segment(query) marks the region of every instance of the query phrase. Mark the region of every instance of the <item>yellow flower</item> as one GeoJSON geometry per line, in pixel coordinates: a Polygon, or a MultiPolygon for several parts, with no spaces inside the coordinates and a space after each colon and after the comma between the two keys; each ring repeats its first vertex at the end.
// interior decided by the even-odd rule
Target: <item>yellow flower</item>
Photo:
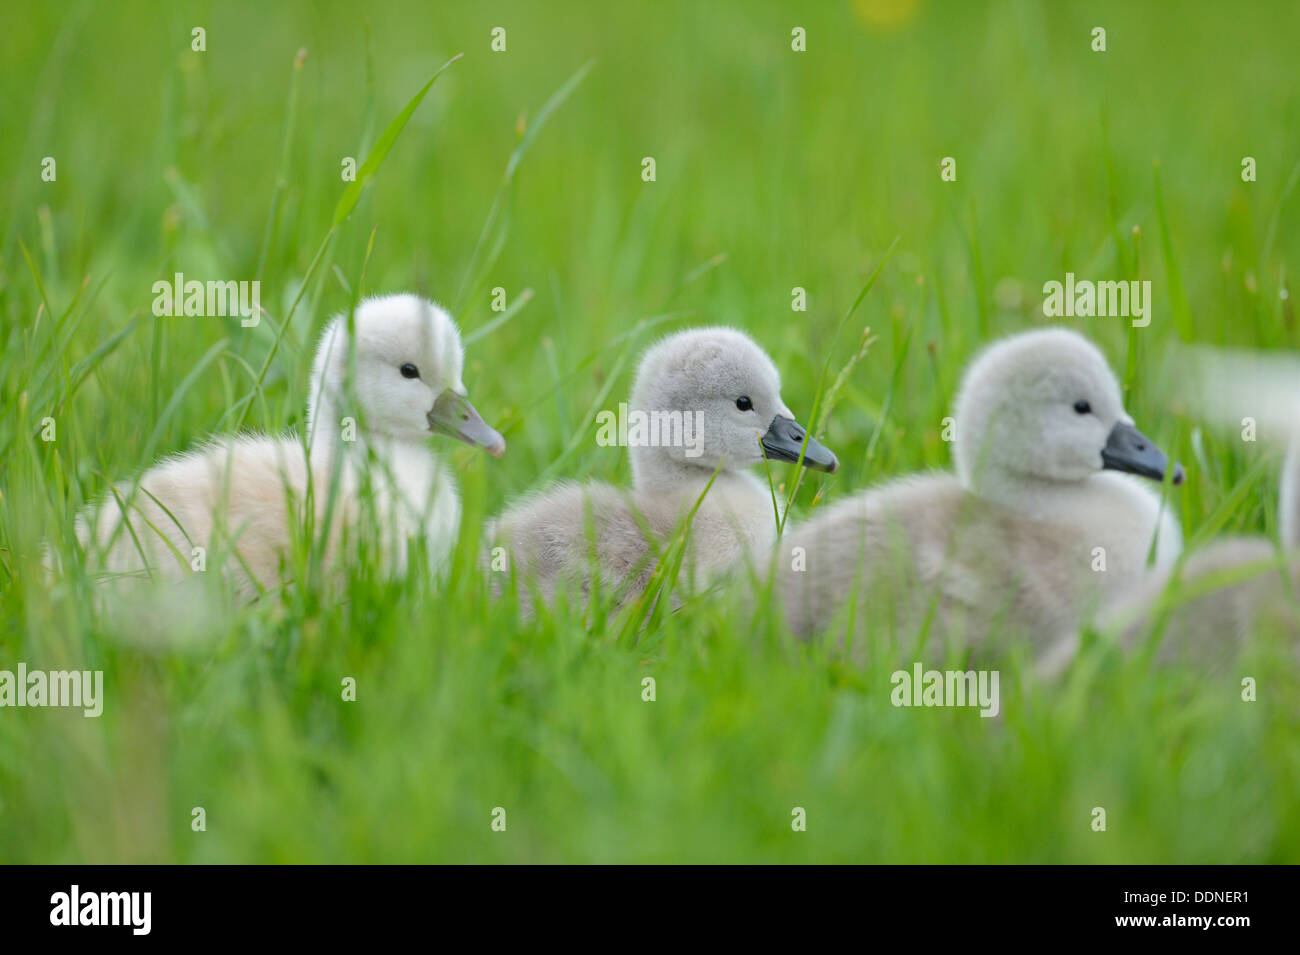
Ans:
{"type": "Polygon", "coordinates": [[[854,0],[853,7],[859,18],[871,28],[885,30],[898,28],[913,19],[919,6],[919,0],[854,0]]]}

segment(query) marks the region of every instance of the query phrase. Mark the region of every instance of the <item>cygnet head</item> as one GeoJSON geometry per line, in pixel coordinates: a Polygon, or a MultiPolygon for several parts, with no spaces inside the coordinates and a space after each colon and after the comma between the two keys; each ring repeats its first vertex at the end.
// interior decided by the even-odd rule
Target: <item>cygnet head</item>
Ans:
{"type": "MultiPolygon", "coordinates": [[[[1080,482],[1104,469],[1123,471],[1162,481],[1170,464],[1165,454],[1136,428],[1123,406],[1119,385],[1102,353],[1085,337],[1065,329],[1043,329],[1012,336],[989,347],[968,368],[956,403],[954,456],[959,477],[966,488],[975,492],[1026,479],[1054,482],[1080,482]]],[[[1185,475],[1181,465],[1173,465],[1172,483],[1181,484],[1185,475]]]]}
{"type": "Polygon", "coordinates": [[[763,349],[741,331],[721,326],[677,332],[648,348],[640,363],[630,402],[628,443],[632,450],[633,479],[640,483],[654,471],[671,471],[676,467],[696,467],[711,473],[721,462],[726,470],[740,470],[760,463],[765,458],[797,462],[802,449],[804,466],[831,473],[839,466],[835,455],[808,435],[781,398],[779,373],[763,349]],[[633,432],[638,420],[646,426],[645,440],[639,440],[633,432]]]}
{"type": "Polygon", "coordinates": [[[325,328],[314,361],[308,422],[309,435],[315,437],[317,427],[337,428],[337,417],[358,411],[358,425],[368,434],[399,441],[416,442],[439,433],[482,448],[498,458],[506,448],[502,436],[485,423],[466,396],[462,375],[464,353],[459,331],[449,314],[436,304],[410,293],[367,299],[354,311],[354,334],[349,342],[347,314],[335,317],[325,328]],[[347,386],[349,361],[355,359],[355,372],[347,386]]]}

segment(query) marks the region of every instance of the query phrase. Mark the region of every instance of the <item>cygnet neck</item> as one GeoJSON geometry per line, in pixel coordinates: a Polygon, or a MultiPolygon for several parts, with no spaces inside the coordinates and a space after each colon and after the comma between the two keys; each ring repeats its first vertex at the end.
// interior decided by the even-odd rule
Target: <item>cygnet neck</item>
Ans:
{"type": "MultiPolygon", "coordinates": [[[[637,446],[630,449],[633,488],[638,492],[650,494],[679,493],[685,488],[703,489],[713,475],[713,468],[671,458],[658,448],[637,446]]],[[[729,469],[724,465],[714,482],[714,487],[732,485],[737,483],[754,484],[753,476],[746,472],[729,469]]]]}
{"type": "Polygon", "coordinates": [[[355,433],[350,440],[344,440],[339,407],[335,400],[326,396],[321,396],[314,411],[309,415],[309,425],[307,431],[308,455],[313,464],[331,464],[336,455],[341,453],[363,461],[372,454],[377,458],[390,459],[398,449],[421,447],[421,443],[402,440],[386,435],[363,431],[360,421],[355,426],[355,433]]]}
{"type": "Polygon", "coordinates": [[[1034,520],[1057,521],[1085,513],[1092,503],[1114,506],[1141,497],[1143,490],[1130,482],[1116,479],[1117,475],[1101,471],[1077,481],[1055,480],[994,467],[964,482],[966,490],[982,500],[1034,520]]]}

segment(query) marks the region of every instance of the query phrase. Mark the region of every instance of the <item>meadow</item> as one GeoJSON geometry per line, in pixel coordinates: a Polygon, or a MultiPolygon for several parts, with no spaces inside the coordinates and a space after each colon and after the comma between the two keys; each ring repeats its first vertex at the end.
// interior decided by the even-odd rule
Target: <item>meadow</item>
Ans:
{"type": "MultiPolygon", "coordinates": [[[[576,3],[19,3],[0,11],[0,665],[103,670],[105,711],[0,708],[0,862],[1300,862],[1300,675],[1277,635],[1263,634],[1234,671],[1214,676],[1091,647],[1058,686],[1036,685],[1026,651],[1002,660],[1001,716],[890,705],[891,658],[854,665],[788,636],[765,591],[746,578],[637,630],[566,604],[523,623],[510,601],[492,602],[477,563],[482,522],[515,496],[557,478],[628,480],[626,451],[597,444],[595,416],[625,400],[638,353],[662,333],[696,324],[732,324],[753,334],[781,368],[785,401],[841,459],[838,473],[802,477],[791,520],[876,481],[951,464],[942,426],[968,358],[998,336],[1043,324],[1043,283],[1077,277],[1152,282],[1150,325],[1109,317],[1052,318],[1097,340],[1123,380],[1129,412],[1189,473],[1173,500],[1189,547],[1228,533],[1276,534],[1278,448],[1197,421],[1175,397],[1182,344],[1289,351],[1298,343],[1289,271],[1300,258],[1300,98],[1293,39],[1300,31],[1296,4],[886,0],[576,3]],[[466,382],[479,410],[510,442],[502,460],[443,442],[464,494],[463,530],[444,586],[418,572],[389,582],[358,566],[341,600],[305,585],[237,606],[210,580],[147,622],[103,614],[71,542],[76,510],[157,459],[219,432],[301,430],[313,344],[324,322],[366,293],[421,292],[451,309],[467,338],[466,382]],[[188,278],[260,282],[263,320],[153,314],[154,282],[188,278]],[[51,580],[40,569],[45,539],[64,556],[66,574],[51,580]],[[1240,676],[1257,678],[1258,700],[1242,702],[1240,676]]],[[[788,492],[795,470],[775,463],[772,478],[788,492]]]]}

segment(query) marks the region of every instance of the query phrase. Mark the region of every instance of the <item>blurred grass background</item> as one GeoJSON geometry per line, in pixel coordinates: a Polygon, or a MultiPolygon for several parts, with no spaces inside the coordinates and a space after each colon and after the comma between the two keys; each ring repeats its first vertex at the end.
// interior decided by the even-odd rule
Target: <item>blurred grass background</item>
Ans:
{"type": "MultiPolygon", "coordinates": [[[[1297,334],[1287,283],[1299,250],[1300,101],[1293,58],[1300,8],[1290,3],[1083,4],[849,0],[812,5],[657,3],[7,4],[0,12],[0,405],[0,667],[102,667],[109,698],[102,719],[56,710],[0,710],[0,861],[1300,861],[1300,693],[1283,651],[1265,640],[1241,671],[1260,679],[1260,702],[1243,705],[1235,681],[1114,660],[1050,693],[1019,687],[1020,658],[1003,667],[1003,719],[888,705],[890,660],[857,670],[785,641],[775,621],[749,628],[745,588],[679,613],[634,648],[586,631],[576,610],[521,626],[507,606],[490,606],[472,564],[480,521],[533,484],[577,434],[611,374],[610,405],[629,389],[635,352],[658,333],[695,322],[747,328],[776,358],[789,406],[807,416],[823,364],[844,365],[868,324],[878,339],[849,382],[824,434],[845,465],[834,477],[805,480],[799,511],[904,471],[949,465],[939,431],[966,359],[988,339],[1042,322],[1042,283],[1065,277],[1151,279],[1156,303],[1150,328],[1099,318],[1073,321],[1111,355],[1139,425],[1190,466],[1176,502],[1187,533],[1275,530],[1276,461],[1267,447],[1199,428],[1167,396],[1176,342],[1294,349],[1297,334]],[[97,613],[76,581],[52,585],[38,573],[42,538],[65,539],[75,508],[164,454],[230,427],[331,223],[344,156],[362,159],[386,124],[445,60],[464,52],[422,103],[305,293],[247,415],[253,428],[300,428],[313,336],[361,282],[367,294],[414,289],[454,307],[466,333],[488,324],[491,287],[533,300],[472,345],[465,376],[475,403],[511,442],[501,462],[448,447],[466,496],[465,528],[450,585],[358,579],[339,605],[302,592],[232,611],[206,591],[154,628],[199,632],[183,652],[97,613]],[[196,279],[260,279],[267,318],[256,330],[222,319],[153,318],[151,284],[177,271],[196,279]],[[508,160],[550,97],[591,60],[595,64],[547,120],[503,190],[508,160]],[[850,327],[836,340],[837,323],[896,236],[900,243],[850,327]],[[498,257],[474,252],[497,199],[498,257]],[[357,703],[339,701],[341,677],[358,679],[357,703]],[[792,287],[808,289],[809,311],[790,311],[792,287]],[[808,809],[808,832],[791,832],[792,807],[808,809]],[[807,29],[807,53],[791,52],[791,27],[807,29]],[[957,182],[940,181],[941,157],[957,159],[957,182]],[[1258,160],[1258,182],[1241,182],[1242,157],[1258,160]],[[1090,830],[1092,807],[1107,808],[1108,832],[1090,830]],[[658,701],[641,702],[642,677],[657,678],[658,701]],[[1092,27],[1107,28],[1107,52],[1090,50],[1092,27]],[[207,832],[190,831],[192,807],[207,809],[207,832]],[[489,830],[495,806],[508,810],[507,833],[489,830]],[[507,52],[489,51],[495,26],[507,29],[507,52]],[[56,158],[57,182],[40,180],[44,156],[56,158]],[[656,157],[657,182],[641,181],[644,156],[656,157]],[[57,441],[39,440],[43,417],[56,419],[57,441]],[[206,29],[206,53],[190,50],[192,28],[206,29]]],[[[596,446],[593,432],[564,463],[563,476],[627,479],[625,456],[596,446]]]]}

